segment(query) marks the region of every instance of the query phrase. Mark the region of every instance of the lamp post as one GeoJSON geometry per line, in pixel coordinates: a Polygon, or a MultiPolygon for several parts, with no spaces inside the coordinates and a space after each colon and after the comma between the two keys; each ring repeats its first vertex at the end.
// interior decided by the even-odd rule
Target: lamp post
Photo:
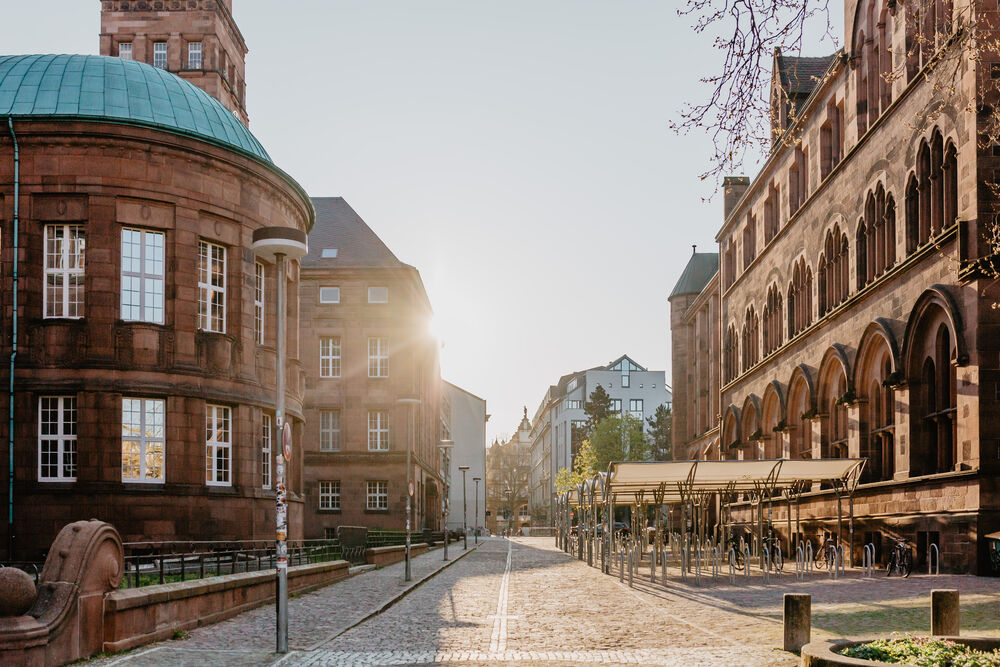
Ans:
{"type": "Polygon", "coordinates": [[[476,488],[475,505],[474,526],[475,536],[475,544],[479,545],[478,544],[478,501],[479,497],[478,492],[479,483],[482,479],[479,477],[474,477],[473,479],[475,483],[476,488]]]}
{"type": "Polygon", "coordinates": [[[442,496],[442,508],[444,537],[443,560],[448,561],[448,545],[449,539],[447,523],[450,503],[450,453],[454,446],[453,440],[440,440],[439,447],[442,456],[445,472],[442,476],[445,486],[442,496]]]}
{"type": "Polygon", "coordinates": [[[281,445],[276,458],[275,500],[276,514],[276,652],[288,653],[287,535],[288,529],[287,516],[285,463],[290,463],[292,442],[290,424],[286,419],[285,408],[286,360],[287,355],[286,342],[286,259],[298,260],[307,253],[307,241],[305,232],[297,229],[282,227],[267,227],[254,230],[252,248],[256,255],[274,261],[277,280],[276,309],[276,385],[275,418],[281,445]]]}
{"type": "Polygon", "coordinates": [[[466,474],[469,469],[469,466],[458,466],[463,475],[463,536],[464,550],[468,549],[467,540],[467,529],[466,510],[467,506],[466,493],[467,483],[466,478],[466,474]]]}
{"type": "MultiPolygon", "coordinates": [[[[412,430],[412,409],[408,409],[407,416],[406,461],[406,470],[407,490],[405,512],[406,512],[405,531],[405,562],[404,581],[411,582],[411,512],[413,489],[411,456],[412,452],[411,434],[412,430]]],[[[421,404],[420,398],[398,398],[395,403],[410,406],[421,404]]]]}

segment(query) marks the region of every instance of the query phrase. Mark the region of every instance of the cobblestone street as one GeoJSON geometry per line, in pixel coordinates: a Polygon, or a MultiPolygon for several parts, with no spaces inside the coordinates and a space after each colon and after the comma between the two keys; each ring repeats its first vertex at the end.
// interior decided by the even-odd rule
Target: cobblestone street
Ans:
{"type": "MultiPolygon", "coordinates": [[[[962,591],[963,625],[979,635],[996,635],[1000,600],[1000,580],[950,576],[861,580],[855,572],[838,582],[819,577],[797,583],[789,573],[765,586],[756,581],[732,587],[725,577],[698,587],[672,580],[666,585],[648,583],[648,568],[632,589],[555,549],[552,538],[486,539],[480,547],[425,581],[379,615],[374,612],[403,592],[401,564],[366,573],[290,601],[290,653],[284,657],[273,654],[273,606],[263,607],[217,625],[193,631],[188,639],[163,643],[99,661],[101,665],[143,666],[176,665],[311,665],[539,663],[549,664],[796,665],[798,657],[781,651],[781,595],[789,591],[813,593],[813,638],[872,632],[874,626],[892,630],[918,630],[929,626],[928,598],[931,588],[958,588],[962,591]]],[[[414,559],[414,582],[431,574],[442,566],[440,550],[414,559]]],[[[458,544],[451,550],[456,557],[463,552],[458,544]]]]}

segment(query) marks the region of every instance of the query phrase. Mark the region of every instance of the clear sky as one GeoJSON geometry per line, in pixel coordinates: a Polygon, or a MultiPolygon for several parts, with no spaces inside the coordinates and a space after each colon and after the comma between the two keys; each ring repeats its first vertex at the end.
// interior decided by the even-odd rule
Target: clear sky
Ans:
{"type": "MultiPolygon", "coordinates": [[[[695,34],[670,0],[420,0],[234,0],[234,14],[247,42],[247,95],[251,129],[276,161],[314,196],[343,196],[401,259],[421,270],[443,340],[442,377],[488,400],[488,439],[514,431],[525,404],[531,417],[548,387],[563,374],[609,362],[624,353],[651,369],[670,371],[668,295],[697,243],[702,251],[714,250],[714,235],[721,223],[721,196],[709,200],[716,185],[697,180],[711,152],[706,136],[676,136],[667,125],[686,101],[702,99],[707,91],[697,80],[720,65],[709,36],[695,34]]],[[[54,0],[9,4],[0,23],[0,53],[97,53],[100,5],[99,0],[54,0]]]]}

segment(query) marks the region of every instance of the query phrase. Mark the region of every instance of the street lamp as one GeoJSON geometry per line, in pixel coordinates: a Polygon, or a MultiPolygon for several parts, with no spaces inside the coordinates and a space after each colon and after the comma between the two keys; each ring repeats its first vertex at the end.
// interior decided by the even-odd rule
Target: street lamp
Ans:
{"type": "Polygon", "coordinates": [[[450,502],[450,452],[454,446],[453,440],[440,440],[439,446],[446,473],[441,476],[446,485],[442,497],[442,506],[444,538],[443,560],[448,561],[448,545],[449,539],[447,522],[448,518],[450,502]]]}
{"type": "Polygon", "coordinates": [[[474,517],[475,531],[475,544],[478,544],[478,498],[479,500],[478,492],[478,488],[481,478],[477,477],[473,477],[476,487],[476,497],[475,495],[476,502],[475,506],[476,508],[474,517]]]}
{"type": "MultiPolygon", "coordinates": [[[[405,548],[405,566],[404,581],[411,582],[411,501],[413,494],[413,482],[411,478],[411,457],[412,453],[411,434],[412,410],[408,410],[407,417],[406,462],[407,493],[406,497],[405,548]]],[[[413,406],[421,403],[419,398],[401,398],[396,400],[397,404],[413,406]]]]}
{"type": "Polygon", "coordinates": [[[466,493],[467,483],[466,478],[466,474],[469,469],[469,466],[458,466],[463,475],[463,534],[464,550],[468,549],[467,540],[467,531],[466,510],[467,506],[466,493]]]}
{"type": "Polygon", "coordinates": [[[285,462],[291,463],[291,428],[285,414],[286,359],[287,355],[286,336],[286,260],[300,260],[307,252],[307,239],[304,231],[283,227],[262,227],[253,231],[252,248],[255,256],[274,261],[277,280],[276,307],[276,383],[275,420],[281,445],[275,461],[276,555],[276,652],[288,653],[287,535],[288,531],[285,462]]]}

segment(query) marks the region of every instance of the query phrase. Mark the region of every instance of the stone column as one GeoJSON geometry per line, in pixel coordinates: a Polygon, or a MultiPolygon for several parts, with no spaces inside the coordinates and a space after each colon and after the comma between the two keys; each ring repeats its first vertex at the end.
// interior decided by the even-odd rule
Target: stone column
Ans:
{"type": "Polygon", "coordinates": [[[933,636],[958,636],[960,632],[960,617],[959,590],[944,590],[932,590],[931,597],[931,623],[933,636]]]}
{"type": "Polygon", "coordinates": [[[895,443],[894,480],[904,480],[909,477],[910,465],[911,436],[910,421],[910,387],[896,387],[893,391],[893,400],[895,408],[895,443]]]}
{"type": "Polygon", "coordinates": [[[784,650],[786,651],[798,653],[804,645],[810,643],[811,631],[811,594],[784,594],[783,599],[784,650]]]}

